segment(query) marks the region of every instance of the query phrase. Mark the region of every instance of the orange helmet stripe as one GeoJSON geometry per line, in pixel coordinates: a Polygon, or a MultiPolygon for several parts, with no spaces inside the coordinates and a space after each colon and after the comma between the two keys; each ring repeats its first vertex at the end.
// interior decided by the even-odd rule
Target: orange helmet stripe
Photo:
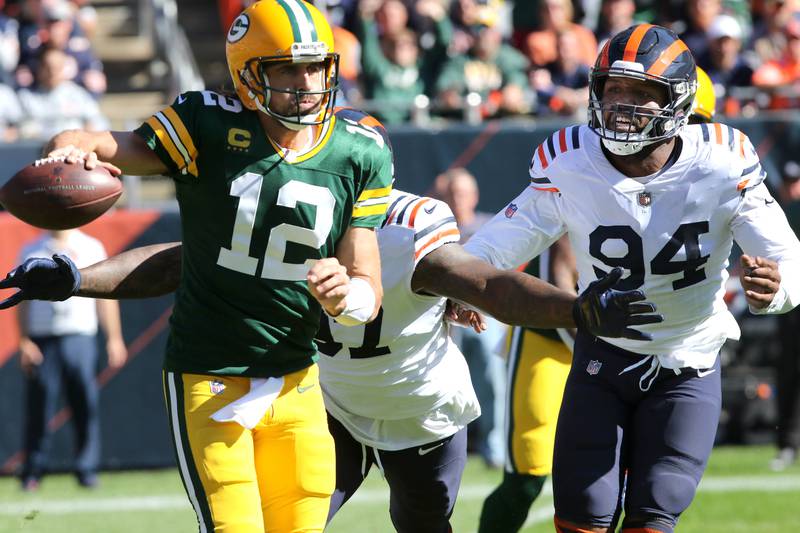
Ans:
{"type": "Polygon", "coordinates": [[[601,52],[599,68],[607,68],[609,65],[609,52],[610,38],[604,46],[601,52]]]}
{"type": "Polygon", "coordinates": [[[682,40],[676,40],[665,50],[661,54],[658,60],[648,69],[647,73],[654,76],[660,76],[672,63],[681,53],[688,50],[688,48],[682,40]]]}
{"type": "Polygon", "coordinates": [[[650,24],[641,24],[634,30],[629,38],[624,51],[623,57],[623,61],[636,62],[636,56],[640,45],[643,38],[647,32],[654,25],[650,24]]]}

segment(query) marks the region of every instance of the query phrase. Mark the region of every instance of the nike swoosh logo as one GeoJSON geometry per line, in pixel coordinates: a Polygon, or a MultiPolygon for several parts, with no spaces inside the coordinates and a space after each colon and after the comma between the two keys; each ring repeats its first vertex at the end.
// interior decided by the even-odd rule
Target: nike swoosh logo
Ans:
{"type": "Polygon", "coordinates": [[[298,384],[297,388],[298,394],[302,394],[316,385],[312,383],[313,384],[305,385],[307,386],[302,386],[298,384]]]}
{"type": "Polygon", "coordinates": [[[434,204],[429,207],[423,207],[424,211],[428,214],[432,214],[436,207],[436,204],[434,204]]]}
{"type": "Polygon", "coordinates": [[[697,369],[697,377],[701,378],[706,376],[715,372],[717,370],[712,368],[712,369],[701,370],[697,369]]]}
{"type": "Polygon", "coordinates": [[[770,201],[770,200],[765,199],[765,205],[770,205],[774,203],[775,201],[774,199],[770,201]]]}
{"type": "Polygon", "coordinates": [[[423,447],[418,448],[418,454],[421,456],[425,455],[438,448],[444,445],[446,443],[442,442],[436,445],[435,445],[428,448],[421,448],[423,447]]]}
{"type": "Polygon", "coordinates": [[[183,95],[179,95],[177,100],[179,105],[185,102],[186,101],[186,97],[183,95]]]}

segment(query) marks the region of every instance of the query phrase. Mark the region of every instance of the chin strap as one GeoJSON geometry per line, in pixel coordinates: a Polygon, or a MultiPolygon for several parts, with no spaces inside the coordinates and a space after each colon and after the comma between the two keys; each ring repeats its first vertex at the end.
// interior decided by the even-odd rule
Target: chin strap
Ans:
{"type": "Polygon", "coordinates": [[[612,153],[616,155],[623,156],[631,155],[637,153],[642,150],[643,147],[654,142],[640,141],[628,141],[628,142],[602,138],[603,145],[612,153]]]}
{"type": "Polygon", "coordinates": [[[276,119],[286,128],[295,131],[300,131],[310,126],[317,124],[318,120],[318,114],[312,115],[307,115],[300,118],[301,122],[294,121],[290,120],[295,117],[284,116],[271,110],[260,101],[252,91],[249,91],[248,94],[258,110],[276,119]]]}

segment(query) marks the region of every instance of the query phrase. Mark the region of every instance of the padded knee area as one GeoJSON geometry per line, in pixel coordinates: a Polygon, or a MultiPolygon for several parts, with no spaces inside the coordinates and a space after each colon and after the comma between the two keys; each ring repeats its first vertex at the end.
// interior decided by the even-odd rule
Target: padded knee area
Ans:
{"type": "Polygon", "coordinates": [[[626,516],[621,527],[620,533],[673,533],[674,529],[674,524],[669,520],[662,516],[656,514],[642,513],[626,516]]]}

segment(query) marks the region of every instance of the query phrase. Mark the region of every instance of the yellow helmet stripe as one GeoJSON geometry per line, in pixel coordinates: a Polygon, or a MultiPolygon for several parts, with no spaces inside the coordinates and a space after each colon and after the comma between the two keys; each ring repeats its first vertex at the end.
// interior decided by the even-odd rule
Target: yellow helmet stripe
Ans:
{"type": "Polygon", "coordinates": [[[283,8],[286,13],[291,25],[294,39],[295,42],[312,42],[317,40],[315,27],[309,11],[303,4],[302,0],[277,0],[277,3],[283,8]]]}

